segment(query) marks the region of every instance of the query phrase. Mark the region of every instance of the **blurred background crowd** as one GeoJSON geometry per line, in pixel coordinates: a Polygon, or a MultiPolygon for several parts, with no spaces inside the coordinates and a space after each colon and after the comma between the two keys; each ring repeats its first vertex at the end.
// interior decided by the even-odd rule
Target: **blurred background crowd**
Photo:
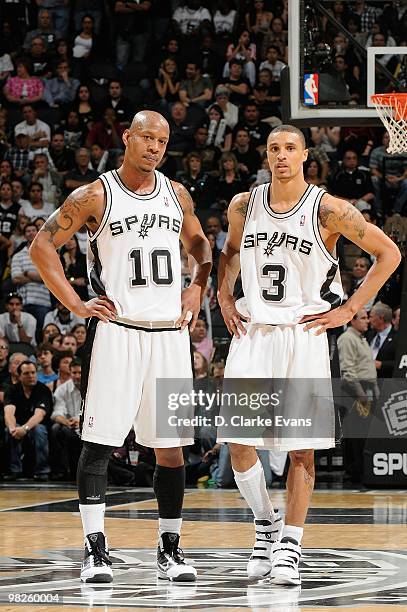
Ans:
{"type": "MultiPolygon", "coordinates": [[[[264,147],[271,128],[281,123],[281,76],[287,63],[287,0],[73,0],[3,0],[0,11],[0,470],[6,480],[26,476],[41,480],[73,480],[80,448],[79,427],[81,358],[86,337],[86,322],[74,316],[48,292],[31,261],[28,249],[41,225],[73,189],[94,181],[102,173],[120,166],[123,159],[122,134],[140,108],[156,109],[168,118],[172,134],[159,170],[187,187],[212,248],[214,262],[198,324],[191,337],[196,378],[221,380],[230,340],[217,303],[217,266],[227,232],[227,206],[234,195],[271,180],[264,147]]],[[[407,156],[387,155],[388,134],[381,128],[331,126],[303,129],[310,153],[305,166],[306,180],[352,202],[369,223],[378,224],[405,252],[407,228],[407,156]]],[[[339,347],[337,375],[347,380],[368,379],[374,389],[377,379],[392,377],[400,315],[402,263],[375,298],[358,313],[347,329],[334,330],[339,347]]],[[[389,46],[389,54],[382,59],[389,71],[397,72],[398,56],[391,53],[391,46],[406,44],[407,0],[373,3],[358,1],[326,3],[333,16],[363,45],[389,46]]],[[[325,67],[349,93],[347,104],[363,104],[366,79],[364,64],[347,38],[326,20],[320,33],[325,52],[325,67]]],[[[189,482],[226,486],[234,484],[226,448],[218,447],[211,432],[187,452],[189,482]]],[[[137,445],[131,432],[123,448],[112,454],[110,477],[114,483],[150,485],[154,453],[137,445]]],[[[67,278],[84,301],[93,296],[86,273],[87,232],[84,227],[59,252],[67,278]]],[[[348,299],[364,279],[374,259],[342,238],[337,246],[345,295],[348,299]]],[[[283,470],[285,457],[262,456],[270,481],[283,470]]],[[[350,480],[360,478],[354,450],[344,448],[345,469],[350,480]]],[[[182,251],[184,287],[190,282],[187,258],[182,251]]],[[[356,392],[363,403],[371,392],[365,388],[356,392]]]]}

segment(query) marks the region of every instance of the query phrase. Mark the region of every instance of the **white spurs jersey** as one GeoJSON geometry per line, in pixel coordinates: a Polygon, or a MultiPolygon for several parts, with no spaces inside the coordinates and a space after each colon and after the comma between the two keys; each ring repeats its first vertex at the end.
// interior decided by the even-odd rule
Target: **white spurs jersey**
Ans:
{"type": "Polygon", "coordinates": [[[94,291],[100,295],[105,295],[115,303],[119,319],[154,322],[163,321],[176,321],[181,313],[181,263],[179,242],[183,219],[183,212],[170,181],[161,173],[155,170],[155,186],[151,194],[139,195],[126,188],[116,170],[103,173],[100,177],[105,190],[106,208],[100,227],[89,239],[88,260],[88,271],[90,283],[94,291]]]}
{"type": "Polygon", "coordinates": [[[321,313],[340,305],[343,295],[337,259],[328,252],[320,235],[318,221],[319,203],[325,191],[310,184],[298,203],[288,212],[280,213],[273,211],[269,204],[270,182],[254,189],[250,196],[240,251],[241,271],[244,299],[237,307],[244,315],[246,309],[250,315],[252,323],[265,324],[297,324],[304,315],[321,313]]]}

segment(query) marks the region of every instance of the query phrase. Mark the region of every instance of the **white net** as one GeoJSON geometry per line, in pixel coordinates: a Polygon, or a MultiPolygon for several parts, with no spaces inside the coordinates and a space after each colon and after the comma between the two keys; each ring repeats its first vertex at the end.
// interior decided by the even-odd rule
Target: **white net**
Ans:
{"type": "Polygon", "coordinates": [[[387,151],[391,154],[407,153],[407,94],[399,94],[395,95],[389,94],[377,94],[372,96],[372,100],[381,119],[389,134],[390,140],[387,151]]]}

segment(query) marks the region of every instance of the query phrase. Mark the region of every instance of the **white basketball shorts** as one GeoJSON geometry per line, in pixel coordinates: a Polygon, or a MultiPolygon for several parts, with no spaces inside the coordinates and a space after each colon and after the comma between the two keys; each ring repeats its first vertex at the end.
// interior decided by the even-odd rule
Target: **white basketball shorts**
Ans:
{"type": "Polygon", "coordinates": [[[193,444],[193,437],[183,438],[165,438],[157,437],[156,428],[156,416],[161,414],[156,404],[156,379],[165,378],[192,380],[192,371],[189,334],[187,327],[181,333],[178,329],[164,330],[143,330],[128,326],[92,319],[88,331],[88,335],[82,367],[82,440],[117,447],[121,446],[133,426],[137,442],[142,445],[153,448],[169,448],[193,444]]]}
{"type": "MultiPolygon", "coordinates": [[[[323,437],[316,437],[311,428],[307,433],[307,438],[279,437],[246,438],[233,437],[233,427],[218,427],[218,442],[233,442],[239,444],[254,446],[260,449],[271,449],[283,451],[306,449],[320,449],[335,447],[335,417],[330,378],[331,378],[328,341],[326,333],[316,336],[314,330],[304,331],[304,325],[276,326],[244,323],[247,333],[239,338],[233,337],[225,368],[225,383],[223,389],[232,390],[232,380],[229,388],[227,386],[228,379],[309,379],[302,388],[301,382],[291,387],[298,396],[298,401],[294,405],[295,416],[299,418],[309,416],[314,416],[313,422],[320,426],[322,421],[318,419],[323,409],[323,437]],[[298,391],[311,389],[310,396],[318,395],[312,392],[313,380],[315,380],[317,388],[319,379],[330,379],[323,383],[324,391],[328,389],[328,401],[325,393],[324,401],[312,407],[307,403],[305,391],[303,397],[298,391]]],[[[290,417],[294,416],[291,401],[290,417]]],[[[321,428],[315,427],[320,432],[321,428]]]]}

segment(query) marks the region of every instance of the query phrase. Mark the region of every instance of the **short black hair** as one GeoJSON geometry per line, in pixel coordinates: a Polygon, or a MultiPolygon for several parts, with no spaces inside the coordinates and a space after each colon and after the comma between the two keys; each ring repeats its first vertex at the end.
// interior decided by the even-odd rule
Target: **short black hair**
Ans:
{"type": "Polygon", "coordinates": [[[18,299],[22,305],[23,301],[22,296],[16,292],[10,292],[7,296],[5,301],[7,305],[12,299],[18,299]]]}
{"type": "Polygon", "coordinates": [[[287,132],[289,133],[296,134],[299,138],[300,139],[304,149],[306,149],[306,143],[305,138],[303,133],[300,129],[295,126],[287,124],[283,124],[274,128],[270,133],[268,139],[269,139],[275,134],[283,132],[287,132]]]}
{"type": "Polygon", "coordinates": [[[77,358],[74,358],[70,364],[69,368],[77,367],[81,367],[82,364],[81,359],[77,358]]]}
{"type": "Polygon", "coordinates": [[[35,367],[36,367],[34,363],[31,361],[27,359],[26,358],[17,368],[17,374],[20,375],[21,375],[22,371],[22,367],[25,365],[32,365],[35,367]]]}

